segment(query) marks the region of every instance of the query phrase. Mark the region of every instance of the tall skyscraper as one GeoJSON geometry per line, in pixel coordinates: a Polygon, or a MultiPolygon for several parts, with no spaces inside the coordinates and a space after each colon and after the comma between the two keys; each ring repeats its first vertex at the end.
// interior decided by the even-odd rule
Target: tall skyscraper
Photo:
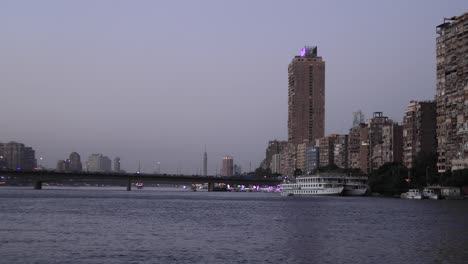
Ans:
{"type": "Polygon", "coordinates": [[[120,157],[115,157],[114,159],[113,168],[115,172],[120,172],[121,170],[120,161],[120,157]]]}
{"type": "Polygon", "coordinates": [[[442,173],[449,170],[468,168],[468,114],[467,110],[468,98],[468,90],[467,85],[468,81],[467,66],[468,34],[468,12],[460,16],[456,16],[449,18],[444,18],[444,23],[438,26],[436,30],[438,36],[436,41],[437,75],[436,93],[437,115],[437,134],[438,172],[442,173]]]}
{"type": "Polygon", "coordinates": [[[207,153],[206,148],[205,146],[205,150],[203,158],[203,176],[207,176],[207,153]]]}
{"type": "Polygon", "coordinates": [[[310,143],[314,143],[316,139],[324,137],[325,119],[325,63],[321,57],[317,56],[317,47],[310,47],[306,46],[301,51],[300,55],[294,57],[288,67],[289,86],[288,89],[288,142],[293,144],[310,143]]]}
{"type": "Polygon", "coordinates": [[[229,176],[227,177],[233,176],[233,165],[234,167],[233,157],[229,156],[225,156],[224,158],[223,156],[222,165],[221,176],[229,176]]]}

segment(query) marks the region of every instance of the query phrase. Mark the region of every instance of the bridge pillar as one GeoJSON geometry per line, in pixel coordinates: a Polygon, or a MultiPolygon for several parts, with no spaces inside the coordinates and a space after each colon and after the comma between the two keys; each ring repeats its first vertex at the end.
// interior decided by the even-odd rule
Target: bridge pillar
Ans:
{"type": "Polygon", "coordinates": [[[210,182],[212,183],[208,183],[208,191],[210,192],[214,191],[214,183],[210,182]]]}
{"type": "Polygon", "coordinates": [[[43,189],[42,188],[42,182],[40,181],[36,181],[34,184],[34,189],[39,190],[43,189]]]}
{"type": "Polygon", "coordinates": [[[129,176],[127,184],[127,191],[131,191],[131,179],[129,176]]]}

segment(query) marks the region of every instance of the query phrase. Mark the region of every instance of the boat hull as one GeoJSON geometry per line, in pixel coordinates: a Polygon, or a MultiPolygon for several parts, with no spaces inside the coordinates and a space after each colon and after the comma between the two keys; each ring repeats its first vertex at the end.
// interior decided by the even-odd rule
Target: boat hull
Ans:
{"type": "Polygon", "coordinates": [[[342,187],[333,187],[335,188],[317,189],[312,189],[314,188],[309,189],[303,188],[304,189],[290,190],[282,190],[281,193],[282,196],[298,196],[302,197],[321,196],[338,196],[342,195],[344,188],[342,187]]]}
{"type": "Polygon", "coordinates": [[[415,199],[419,200],[423,199],[422,195],[403,195],[402,193],[401,198],[404,199],[415,199]]]}
{"type": "Polygon", "coordinates": [[[363,196],[367,194],[368,188],[354,189],[349,189],[345,187],[343,193],[344,196],[363,196]]]}

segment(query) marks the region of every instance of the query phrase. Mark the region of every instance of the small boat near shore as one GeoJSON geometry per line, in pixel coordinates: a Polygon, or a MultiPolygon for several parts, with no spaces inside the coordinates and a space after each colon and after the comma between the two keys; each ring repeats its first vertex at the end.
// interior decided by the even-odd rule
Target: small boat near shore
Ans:
{"type": "Polygon", "coordinates": [[[423,199],[423,196],[419,190],[420,189],[410,189],[409,191],[401,194],[400,197],[403,199],[423,199]]]}
{"type": "Polygon", "coordinates": [[[422,192],[422,194],[423,198],[428,199],[438,200],[439,199],[439,195],[432,189],[428,188],[424,188],[422,192]]]}

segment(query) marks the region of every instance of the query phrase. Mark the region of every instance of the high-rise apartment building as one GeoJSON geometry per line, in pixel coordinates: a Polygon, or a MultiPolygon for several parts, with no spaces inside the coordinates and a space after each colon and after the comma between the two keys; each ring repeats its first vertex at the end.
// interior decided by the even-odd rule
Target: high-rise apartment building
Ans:
{"type": "Polygon", "coordinates": [[[360,126],[359,130],[360,142],[361,142],[359,150],[359,168],[363,173],[368,174],[369,172],[371,157],[370,158],[369,137],[369,128],[367,124],[365,124],[360,126]]]}
{"type": "Polygon", "coordinates": [[[324,136],[325,120],[325,63],[321,57],[317,56],[317,47],[304,47],[299,56],[294,57],[288,67],[288,124],[288,142],[293,144],[310,143],[314,143],[316,139],[320,138],[324,136]]]}
{"type": "Polygon", "coordinates": [[[281,174],[281,155],[279,152],[278,154],[274,154],[272,157],[272,160],[270,164],[270,168],[272,173],[277,174],[281,174]]]}
{"type": "Polygon", "coordinates": [[[364,128],[368,126],[362,123],[361,123],[356,126],[352,127],[349,131],[348,144],[348,168],[353,169],[361,169],[361,146],[363,142],[361,138],[361,133],[363,129],[364,128]]]}
{"type": "Polygon", "coordinates": [[[334,165],[334,153],[335,141],[338,135],[334,134],[318,139],[319,144],[319,159],[320,167],[324,167],[332,165],[334,165]]]}
{"type": "Polygon", "coordinates": [[[435,153],[437,148],[436,127],[436,105],[435,101],[411,101],[408,106],[403,119],[403,164],[408,168],[412,168],[417,157],[426,158],[435,153]]]}
{"type": "Polygon", "coordinates": [[[110,172],[111,170],[111,160],[106,156],[101,155],[103,154],[91,154],[88,159],[87,165],[87,170],[91,172],[110,172]]]}
{"type": "Polygon", "coordinates": [[[82,165],[80,155],[76,152],[72,152],[69,156],[70,165],[69,166],[69,170],[73,172],[81,172],[82,170],[82,165]]]}
{"type": "Polygon", "coordinates": [[[109,157],[105,156],[103,156],[101,160],[101,171],[105,172],[109,172],[111,171],[112,163],[111,159],[109,157]]]}
{"type": "Polygon", "coordinates": [[[314,171],[318,169],[320,165],[319,160],[320,160],[319,153],[319,147],[314,146],[310,146],[306,148],[306,160],[305,169],[304,173],[307,174],[313,173],[314,171]]]}
{"type": "Polygon", "coordinates": [[[442,173],[448,170],[468,168],[468,74],[467,70],[468,38],[468,12],[460,16],[456,16],[449,18],[444,18],[444,22],[435,29],[438,35],[436,41],[437,75],[436,94],[437,116],[437,143],[438,163],[437,161],[438,172],[442,173]]]}
{"type": "Polygon", "coordinates": [[[390,124],[383,126],[382,131],[382,144],[381,142],[382,150],[382,158],[383,164],[388,163],[402,163],[403,157],[403,126],[395,123],[394,124],[390,124]]]}
{"type": "Polygon", "coordinates": [[[310,148],[315,146],[314,144],[308,143],[301,143],[303,144],[298,144],[296,148],[296,156],[295,154],[296,160],[296,169],[300,169],[301,170],[303,174],[305,174],[309,171],[311,171],[307,169],[310,167],[310,163],[308,166],[309,159],[308,161],[308,152],[310,148]]]}
{"type": "Polygon", "coordinates": [[[233,157],[231,156],[224,156],[222,162],[221,176],[226,176],[228,177],[233,176],[233,172],[234,166],[233,157]]]}
{"type": "Polygon", "coordinates": [[[79,154],[75,152],[73,152],[69,155],[69,159],[59,160],[57,164],[56,170],[60,172],[81,172],[82,170],[82,165],[79,154]]]}
{"type": "Polygon", "coordinates": [[[380,154],[374,155],[374,148],[379,144],[381,144],[383,136],[383,127],[386,125],[393,124],[392,120],[385,116],[384,116],[382,112],[374,112],[372,117],[367,123],[368,131],[368,137],[367,141],[369,154],[368,154],[370,159],[368,165],[368,172],[372,172],[374,168],[374,162],[372,161],[373,157],[380,154]]]}
{"type": "Polygon", "coordinates": [[[348,152],[349,136],[347,135],[337,135],[334,144],[334,155],[333,153],[334,162],[333,162],[336,166],[340,168],[347,169],[348,167],[348,152]]]}
{"type": "Polygon", "coordinates": [[[285,160],[286,162],[284,166],[285,174],[282,175],[287,175],[291,176],[294,175],[294,172],[297,168],[297,144],[288,143],[285,151],[288,153],[285,156],[285,160]]]}
{"type": "Polygon", "coordinates": [[[268,141],[268,146],[266,150],[265,160],[262,163],[264,169],[271,168],[272,159],[273,155],[281,153],[283,149],[287,147],[287,141],[272,140],[274,141],[268,141]]]}
{"type": "Polygon", "coordinates": [[[289,167],[290,165],[289,147],[288,146],[284,148],[279,155],[280,155],[280,164],[279,171],[280,169],[280,174],[285,175],[292,175],[291,171],[293,170],[289,167]]]}
{"type": "Polygon", "coordinates": [[[8,143],[0,143],[0,159],[3,167],[7,169],[16,170],[34,170],[37,166],[37,161],[35,157],[35,151],[30,147],[26,147],[24,144],[15,142],[10,142],[8,143]]]}

